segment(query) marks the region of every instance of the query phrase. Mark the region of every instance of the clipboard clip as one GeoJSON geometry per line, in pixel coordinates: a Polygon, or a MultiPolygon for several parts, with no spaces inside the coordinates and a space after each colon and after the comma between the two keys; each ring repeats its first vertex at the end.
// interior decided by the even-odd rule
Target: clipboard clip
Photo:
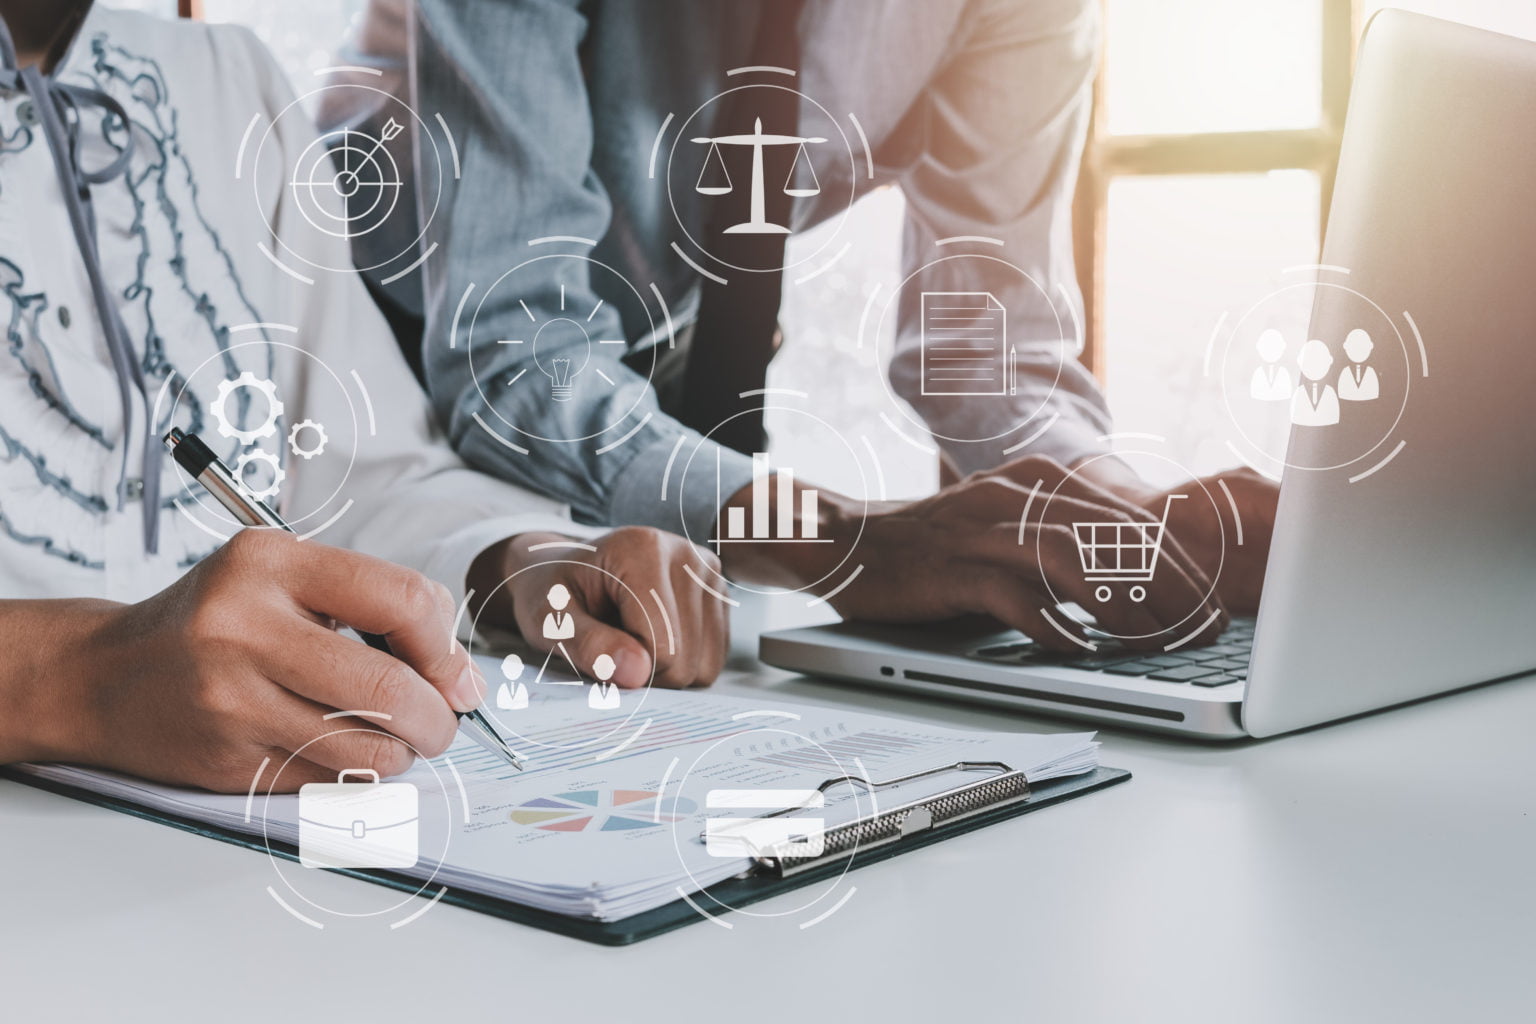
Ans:
{"type": "Polygon", "coordinates": [[[849,775],[827,779],[813,790],[798,791],[802,798],[793,805],[749,817],[712,821],[699,838],[714,849],[716,844],[752,859],[752,873],[786,877],[856,853],[892,844],[913,835],[951,825],[986,812],[1027,801],[1032,794],[1025,774],[1000,761],[974,762],[962,761],[880,781],[849,775]],[[932,795],[912,800],[830,828],[822,828],[820,822],[805,815],[825,806],[825,793],[844,784],[873,793],[935,776],[956,773],[988,772],[987,776],[932,795]]]}

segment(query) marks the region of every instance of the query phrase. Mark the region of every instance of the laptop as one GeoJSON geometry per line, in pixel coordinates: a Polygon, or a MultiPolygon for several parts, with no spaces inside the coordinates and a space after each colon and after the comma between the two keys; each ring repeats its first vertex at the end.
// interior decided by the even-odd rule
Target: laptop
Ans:
{"type": "Polygon", "coordinates": [[[1343,338],[1372,318],[1379,389],[1362,396],[1363,365],[1346,382],[1336,362],[1325,375],[1290,357],[1284,371],[1318,397],[1279,445],[1281,491],[1257,619],[1236,622],[1214,647],[1135,652],[1108,640],[1067,656],[1045,653],[1019,633],[962,623],[923,627],[850,623],[767,633],[760,642],[763,661],[786,669],[856,683],[1190,736],[1225,738],[1270,736],[1536,670],[1536,130],[1536,44],[1391,9],[1373,18],[1361,46],[1321,265],[1315,269],[1308,338],[1324,340],[1340,361],[1343,338]]]}

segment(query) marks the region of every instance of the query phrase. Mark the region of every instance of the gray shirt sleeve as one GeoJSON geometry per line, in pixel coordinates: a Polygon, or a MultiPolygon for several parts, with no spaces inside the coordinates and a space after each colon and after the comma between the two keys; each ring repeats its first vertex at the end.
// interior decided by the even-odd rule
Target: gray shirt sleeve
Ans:
{"type": "MultiPolygon", "coordinates": [[[[590,107],[578,53],[587,27],[577,0],[508,0],[492,3],[419,0],[417,89],[420,109],[450,112],[462,168],[459,180],[445,182],[444,202],[430,229],[444,256],[429,262],[424,362],[429,392],[455,446],[470,464],[560,499],[586,522],[644,524],[707,538],[718,516],[714,474],[690,474],[690,491],[679,496],[676,466],[665,497],[662,480],[676,452],[679,463],[702,442],[698,457],[714,461],[715,447],[662,412],[646,379],[621,361],[628,346],[593,344],[571,358],[587,360],[583,372],[613,383],[583,387],[572,401],[555,402],[535,388],[502,386],[522,371],[540,373],[531,345],[496,344],[521,336],[532,312],[541,321],[560,308],[597,312],[584,324],[591,339],[623,339],[621,321],[611,306],[599,306],[587,262],[576,259],[543,259],[518,269],[516,288],[492,288],[503,274],[545,252],[583,253],[589,248],[577,240],[534,247],[529,243],[554,236],[599,240],[608,229],[612,207],[591,165],[593,143],[590,107]],[[466,306],[476,309],[473,333],[453,323],[462,296],[472,287],[466,306]]],[[[750,460],[728,450],[721,455],[720,491],[728,495],[751,480],[750,460]]]]}
{"type": "Polygon", "coordinates": [[[1112,429],[1105,400],[1091,374],[1078,362],[1082,313],[1072,254],[1071,201],[1086,131],[1099,35],[1096,3],[1073,0],[1035,4],[986,0],[969,5],[904,128],[921,137],[921,151],[900,170],[898,179],[908,205],[903,242],[904,273],[915,275],[904,285],[889,373],[893,391],[913,407],[963,474],[986,469],[1022,454],[1048,455],[1067,465],[1106,449],[1098,438],[1112,429]],[[924,292],[991,292],[1007,311],[1007,337],[1017,352],[1017,394],[964,401],[923,394],[919,293],[924,292]],[[1001,242],[963,241],[936,246],[938,240],[981,236],[1001,242]],[[1049,424],[1024,450],[1007,451],[1049,424]],[[1040,288],[998,260],[1027,273],[1040,288]],[[963,253],[976,259],[935,259],[963,253]]]}

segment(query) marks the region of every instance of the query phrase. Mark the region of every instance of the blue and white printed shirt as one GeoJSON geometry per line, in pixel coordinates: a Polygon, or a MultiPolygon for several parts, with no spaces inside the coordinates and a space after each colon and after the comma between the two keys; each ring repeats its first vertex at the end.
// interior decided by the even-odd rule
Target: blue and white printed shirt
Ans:
{"type": "MultiPolygon", "coordinates": [[[[460,593],[474,555],[499,539],[530,529],[569,530],[564,508],[466,468],[443,444],[424,398],[356,274],[305,267],[283,256],[294,251],[329,254],[332,266],[347,267],[346,238],[324,236],[296,209],[291,167],[315,140],[306,117],[294,116],[293,93],[267,51],[244,29],[165,20],[98,7],[89,14],[56,78],[103,91],[123,106],[131,123],[133,154],[126,173],[91,188],[102,266],[148,392],[126,435],[116,376],[33,96],[0,94],[0,597],[96,596],[132,602],[160,590],[217,547],[236,525],[166,458],[162,466],[158,552],[147,554],[138,499],[118,508],[124,444],[128,445],[129,496],[142,493],[143,431],[177,425],[199,433],[257,489],[265,490],[302,535],[375,554],[426,572],[460,593]],[[240,168],[242,150],[261,139],[269,159],[240,168]]],[[[102,109],[82,108],[80,165],[88,170],[110,164],[125,144],[123,127],[102,109]]]]}

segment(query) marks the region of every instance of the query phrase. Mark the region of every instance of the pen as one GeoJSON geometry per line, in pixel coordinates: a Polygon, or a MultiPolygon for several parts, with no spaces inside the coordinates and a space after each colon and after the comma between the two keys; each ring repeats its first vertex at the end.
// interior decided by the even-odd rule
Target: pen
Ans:
{"type": "MultiPolygon", "coordinates": [[[[263,502],[250,496],[232,473],[197,435],[173,427],[163,440],[177,464],[198,482],[244,526],[275,528],[291,533],[295,532],[279,515],[263,502]]],[[[502,738],[480,709],[457,713],[460,729],[476,742],[520,771],[524,769],[524,761],[502,738]]],[[[359,635],[369,646],[385,653],[391,653],[385,637],[360,631],[359,635]]]]}

